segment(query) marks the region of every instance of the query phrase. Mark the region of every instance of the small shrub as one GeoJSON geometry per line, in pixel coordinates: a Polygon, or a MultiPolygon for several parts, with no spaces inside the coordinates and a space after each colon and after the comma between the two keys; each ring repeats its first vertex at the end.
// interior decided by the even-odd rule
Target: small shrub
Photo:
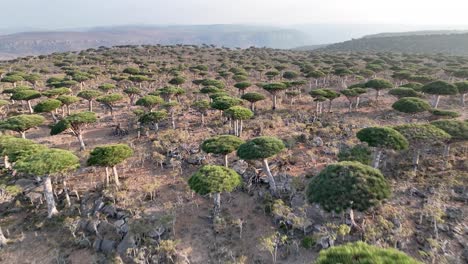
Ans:
{"type": "Polygon", "coordinates": [[[314,237],[310,236],[307,236],[303,238],[301,242],[301,246],[305,248],[306,249],[310,249],[316,245],[316,239],[314,237]]]}

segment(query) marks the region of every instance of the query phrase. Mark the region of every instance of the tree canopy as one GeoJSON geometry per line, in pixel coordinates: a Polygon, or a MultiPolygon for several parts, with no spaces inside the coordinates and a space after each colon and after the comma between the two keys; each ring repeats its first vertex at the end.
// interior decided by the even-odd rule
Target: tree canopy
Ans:
{"type": "Polygon", "coordinates": [[[212,165],[205,165],[196,172],[189,178],[188,183],[191,189],[200,195],[204,195],[212,193],[231,192],[237,187],[241,185],[242,180],[239,174],[233,170],[222,166],[212,165]]]}
{"type": "Polygon", "coordinates": [[[115,144],[109,145],[101,146],[94,148],[91,152],[89,157],[87,161],[88,166],[93,166],[112,167],[121,163],[125,160],[133,155],[133,151],[128,145],[124,144],[115,144]]]}
{"type": "Polygon", "coordinates": [[[422,263],[412,258],[404,253],[393,248],[381,248],[364,243],[365,242],[357,241],[359,242],[349,243],[343,245],[332,247],[328,249],[320,251],[319,255],[314,264],[362,264],[366,263],[373,264],[389,264],[393,263],[404,264],[420,264],[422,263]]]}
{"type": "Polygon", "coordinates": [[[369,127],[360,130],[357,134],[358,139],[363,142],[367,142],[369,146],[373,147],[390,149],[399,150],[403,150],[408,148],[408,142],[404,136],[394,129],[389,127],[369,127]]]}
{"type": "Polygon", "coordinates": [[[360,211],[364,211],[374,206],[378,205],[380,201],[390,196],[390,187],[383,176],[380,171],[371,167],[358,162],[346,161],[329,165],[310,181],[307,191],[308,202],[320,204],[325,210],[339,212],[349,209],[356,209],[360,211]]]}
{"type": "Polygon", "coordinates": [[[242,159],[246,160],[263,159],[271,157],[277,154],[282,151],[285,147],[284,142],[274,137],[262,136],[263,137],[258,137],[248,141],[240,146],[237,151],[237,155],[242,159]]]}

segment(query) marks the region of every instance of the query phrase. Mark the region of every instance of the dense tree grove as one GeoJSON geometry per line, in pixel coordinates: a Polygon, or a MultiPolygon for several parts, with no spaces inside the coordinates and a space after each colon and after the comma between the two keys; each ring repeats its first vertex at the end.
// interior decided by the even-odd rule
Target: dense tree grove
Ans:
{"type": "Polygon", "coordinates": [[[267,263],[429,263],[464,263],[464,213],[466,209],[468,118],[464,103],[468,92],[468,58],[444,55],[402,54],[398,53],[301,51],[264,48],[229,48],[212,45],[136,46],[123,45],[0,61],[0,260],[11,264],[24,246],[37,247],[37,258],[24,257],[20,262],[74,263],[78,257],[82,263],[267,263]]]}

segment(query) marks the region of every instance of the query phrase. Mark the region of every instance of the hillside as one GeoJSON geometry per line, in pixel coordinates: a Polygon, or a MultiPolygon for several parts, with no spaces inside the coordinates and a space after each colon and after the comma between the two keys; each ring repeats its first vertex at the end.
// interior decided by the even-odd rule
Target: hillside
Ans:
{"type": "Polygon", "coordinates": [[[56,52],[74,51],[103,46],[153,44],[171,45],[176,44],[212,44],[217,46],[236,47],[246,48],[252,46],[278,48],[292,48],[293,39],[295,44],[307,44],[307,36],[301,32],[290,29],[284,29],[272,27],[257,27],[237,25],[209,25],[207,26],[129,26],[96,28],[83,31],[75,31],[57,32],[53,31],[20,33],[0,36],[0,60],[20,56],[46,54],[56,52]]]}
{"type": "Polygon", "coordinates": [[[364,36],[361,38],[369,38],[388,37],[396,37],[407,36],[436,35],[440,35],[459,34],[463,34],[468,33],[468,31],[466,30],[421,30],[423,31],[418,31],[398,32],[389,32],[374,34],[364,36]]]}
{"type": "Polygon", "coordinates": [[[436,263],[465,264],[468,260],[467,222],[468,208],[468,127],[466,106],[468,57],[382,53],[320,53],[263,48],[232,49],[190,45],[154,46],[145,45],[90,49],[0,62],[0,241],[0,264],[30,263],[223,264],[386,263],[405,264],[436,263]],[[320,261],[327,253],[352,247],[348,243],[373,250],[344,250],[343,261],[320,261]]]}
{"type": "Polygon", "coordinates": [[[431,54],[442,53],[452,55],[459,55],[464,56],[468,55],[468,34],[439,34],[437,35],[422,35],[402,36],[380,37],[368,37],[342,42],[331,45],[319,50],[329,52],[382,52],[416,53],[424,53],[431,54]]]}

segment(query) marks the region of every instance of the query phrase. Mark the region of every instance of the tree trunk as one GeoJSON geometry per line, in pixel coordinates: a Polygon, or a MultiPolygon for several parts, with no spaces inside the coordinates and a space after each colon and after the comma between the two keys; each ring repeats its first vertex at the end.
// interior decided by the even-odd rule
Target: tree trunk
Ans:
{"type": "Polygon", "coordinates": [[[228,167],[228,155],[226,155],[228,154],[224,155],[224,164],[227,169],[228,167]]]}
{"type": "Polygon", "coordinates": [[[277,104],[277,96],[275,95],[273,95],[273,105],[272,110],[276,110],[277,104]]]}
{"type": "Polygon", "coordinates": [[[9,169],[8,170],[12,169],[12,165],[9,161],[9,157],[6,155],[3,157],[4,161],[4,165],[5,169],[9,169]]]}
{"type": "Polygon", "coordinates": [[[109,186],[110,182],[109,167],[105,167],[105,185],[108,186],[109,186]]]}
{"type": "Polygon", "coordinates": [[[220,200],[221,198],[220,193],[215,193],[213,194],[214,198],[214,205],[215,211],[219,210],[220,208],[220,200]]]}
{"type": "Polygon", "coordinates": [[[434,106],[432,106],[436,109],[437,109],[440,99],[440,95],[436,95],[435,101],[434,102],[434,106]]]}
{"type": "Polygon", "coordinates": [[[359,96],[356,98],[356,102],[355,109],[358,109],[360,101],[360,97],[359,96]]]}
{"type": "Polygon", "coordinates": [[[375,154],[373,164],[373,168],[378,168],[379,166],[382,153],[382,150],[380,149],[379,148],[375,154]]]}
{"type": "Polygon", "coordinates": [[[413,171],[416,175],[419,166],[420,156],[420,149],[417,149],[415,153],[415,156],[413,158],[413,171]]]}
{"type": "Polygon", "coordinates": [[[110,109],[112,119],[113,121],[115,117],[114,116],[113,107],[109,107],[110,109]]]}
{"type": "Polygon", "coordinates": [[[250,107],[252,112],[254,112],[255,111],[254,104],[255,103],[251,102],[250,107]]]}
{"type": "Polygon", "coordinates": [[[51,112],[52,117],[54,121],[54,123],[58,123],[58,120],[54,113],[55,112],[51,112]]]}
{"type": "Polygon", "coordinates": [[[0,249],[5,246],[7,245],[7,240],[4,235],[0,226],[0,249]]]}
{"type": "Polygon", "coordinates": [[[83,140],[82,134],[80,132],[76,134],[78,135],[77,136],[80,146],[80,151],[84,151],[86,149],[85,144],[83,140]]]}
{"type": "Polygon", "coordinates": [[[201,122],[203,128],[205,124],[205,116],[202,112],[201,117],[201,122]]]}
{"type": "Polygon", "coordinates": [[[378,101],[380,94],[380,90],[376,90],[376,93],[375,100],[378,101]]]}
{"type": "Polygon", "coordinates": [[[332,100],[329,100],[328,111],[330,113],[332,109],[332,100]]]}
{"type": "Polygon", "coordinates": [[[354,217],[354,213],[353,209],[349,208],[351,209],[348,209],[348,213],[350,218],[351,225],[354,227],[360,228],[359,227],[359,226],[355,221],[354,217]]]}
{"type": "Polygon", "coordinates": [[[265,172],[267,175],[267,176],[271,191],[274,195],[276,195],[277,187],[276,189],[276,184],[274,178],[271,173],[268,163],[267,159],[263,159],[263,161],[262,161],[265,172]]]}
{"type": "Polygon", "coordinates": [[[48,218],[52,218],[54,215],[58,214],[56,207],[53,193],[52,184],[50,176],[46,175],[43,180],[44,192],[44,194],[46,201],[48,209],[48,218]]]}
{"type": "Polygon", "coordinates": [[[30,115],[31,114],[35,113],[34,112],[34,111],[31,105],[31,101],[29,100],[27,100],[28,107],[30,115]]]}
{"type": "Polygon", "coordinates": [[[465,107],[465,98],[466,94],[467,93],[461,95],[461,103],[462,107],[465,107]]]}
{"type": "Polygon", "coordinates": [[[70,107],[69,105],[66,105],[67,113],[67,115],[70,115],[71,114],[70,107]]]}
{"type": "Polygon", "coordinates": [[[116,186],[120,186],[121,185],[118,177],[118,173],[116,167],[117,166],[113,166],[112,168],[114,177],[114,179],[116,186]]]}
{"type": "Polygon", "coordinates": [[[67,185],[67,184],[66,180],[63,180],[63,188],[65,195],[66,201],[66,205],[67,207],[71,207],[71,203],[68,190],[67,185]]]}
{"type": "Polygon", "coordinates": [[[243,120],[240,120],[239,133],[238,132],[239,135],[237,136],[241,137],[243,130],[243,120]]]}
{"type": "Polygon", "coordinates": [[[26,139],[26,132],[24,131],[20,131],[21,137],[24,139],[26,139]]]}
{"type": "Polygon", "coordinates": [[[171,119],[172,127],[175,131],[176,128],[174,114],[171,110],[171,119]]]}
{"type": "Polygon", "coordinates": [[[89,100],[88,103],[88,107],[90,112],[94,111],[93,110],[93,107],[92,100],[89,100]]]}

